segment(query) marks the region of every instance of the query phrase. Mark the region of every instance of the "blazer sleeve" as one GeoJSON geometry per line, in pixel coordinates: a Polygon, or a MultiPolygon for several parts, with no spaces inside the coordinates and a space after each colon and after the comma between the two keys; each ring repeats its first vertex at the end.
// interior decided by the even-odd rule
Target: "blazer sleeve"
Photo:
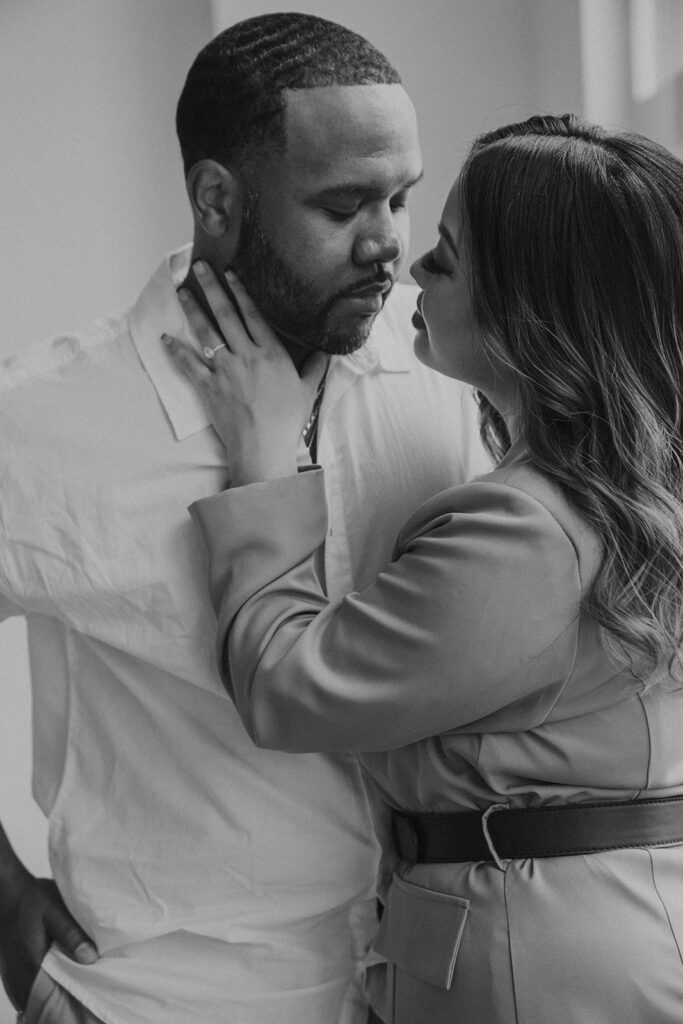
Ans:
{"type": "Polygon", "coordinates": [[[316,573],[315,551],[324,543],[327,522],[323,470],[315,469],[297,476],[238,488],[195,503],[190,510],[202,534],[209,556],[211,595],[218,617],[218,656],[222,678],[252,739],[260,746],[291,751],[387,750],[460,728],[547,687],[561,689],[570,673],[575,653],[581,595],[576,549],[564,529],[540,501],[514,486],[482,480],[454,488],[430,500],[408,521],[397,541],[395,561],[366,589],[330,604],[316,573]]]}

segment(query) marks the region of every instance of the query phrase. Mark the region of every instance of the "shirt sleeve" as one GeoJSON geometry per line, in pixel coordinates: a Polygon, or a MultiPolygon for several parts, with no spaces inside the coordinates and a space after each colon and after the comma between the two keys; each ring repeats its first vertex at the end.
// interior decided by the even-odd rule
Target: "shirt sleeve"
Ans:
{"type": "Polygon", "coordinates": [[[387,750],[465,726],[552,684],[561,687],[572,669],[581,596],[576,550],[563,528],[539,501],[513,486],[482,480],[451,489],[423,505],[405,526],[398,539],[395,560],[367,589],[330,604],[315,572],[315,551],[324,541],[327,523],[322,469],[294,477],[246,486],[197,502],[190,510],[202,533],[209,555],[211,595],[218,614],[218,656],[224,682],[252,739],[260,746],[293,751],[387,750]]]}

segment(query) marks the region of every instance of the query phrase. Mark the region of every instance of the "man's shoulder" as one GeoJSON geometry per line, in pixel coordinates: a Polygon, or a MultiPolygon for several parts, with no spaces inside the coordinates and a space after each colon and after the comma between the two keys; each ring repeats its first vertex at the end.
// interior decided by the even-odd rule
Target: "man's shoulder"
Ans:
{"type": "Polygon", "coordinates": [[[128,310],[100,318],[80,330],[61,334],[34,344],[0,361],[0,393],[7,394],[18,389],[24,389],[52,374],[68,375],[70,368],[79,365],[84,357],[97,348],[113,342],[128,331],[128,310]]]}
{"type": "Polygon", "coordinates": [[[57,372],[63,383],[71,379],[71,369],[76,370],[88,363],[88,357],[98,350],[102,372],[107,373],[106,354],[108,349],[114,359],[119,357],[118,342],[130,337],[135,330],[147,327],[157,335],[163,328],[156,329],[159,319],[168,310],[170,299],[174,296],[173,267],[179,273],[188,260],[190,247],[186,246],[167,256],[156,269],[133,304],[121,311],[97,319],[78,330],[61,334],[26,348],[0,362],[0,393],[6,393],[20,387],[25,387],[57,372]]]}

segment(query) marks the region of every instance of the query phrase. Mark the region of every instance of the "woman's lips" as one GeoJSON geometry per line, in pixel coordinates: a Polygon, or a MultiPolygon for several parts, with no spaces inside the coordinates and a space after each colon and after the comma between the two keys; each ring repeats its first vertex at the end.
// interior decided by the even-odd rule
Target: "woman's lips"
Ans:
{"type": "Polygon", "coordinates": [[[422,304],[424,292],[421,290],[416,299],[416,308],[411,321],[416,330],[421,331],[426,331],[426,324],[421,314],[422,304]]]}

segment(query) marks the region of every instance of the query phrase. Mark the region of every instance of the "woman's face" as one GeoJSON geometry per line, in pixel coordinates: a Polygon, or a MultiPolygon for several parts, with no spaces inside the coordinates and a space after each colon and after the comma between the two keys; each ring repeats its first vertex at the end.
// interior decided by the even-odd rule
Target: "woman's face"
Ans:
{"type": "Polygon", "coordinates": [[[500,392],[508,375],[496,370],[483,345],[481,333],[474,320],[467,266],[461,234],[457,180],[449,194],[439,226],[438,244],[411,265],[411,274],[422,289],[412,323],[416,327],[415,352],[421,362],[443,374],[471,384],[483,392],[499,408],[503,397],[500,392]]]}

